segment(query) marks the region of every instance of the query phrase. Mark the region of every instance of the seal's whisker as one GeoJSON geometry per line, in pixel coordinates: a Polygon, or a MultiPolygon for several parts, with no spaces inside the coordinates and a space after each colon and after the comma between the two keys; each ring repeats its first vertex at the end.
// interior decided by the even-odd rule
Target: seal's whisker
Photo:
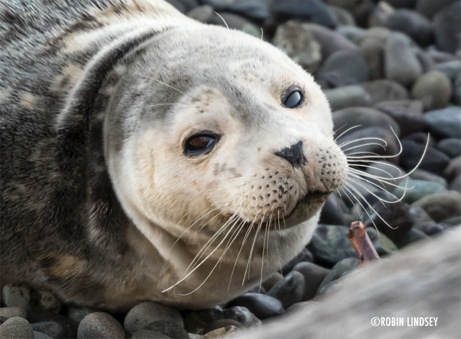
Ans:
{"type": "MultiPolygon", "coordinates": [[[[392,229],[395,229],[399,226],[395,227],[391,226],[375,209],[365,198],[361,192],[357,190],[357,188],[353,186],[346,182],[346,186],[350,188],[356,194],[365,202],[370,210],[374,212],[375,215],[389,227],[392,229]]],[[[368,213],[364,207],[365,211],[370,218],[371,221],[374,225],[374,222],[372,218],[368,213]]],[[[357,202],[363,207],[358,198],[357,202]]],[[[375,224],[376,231],[377,230],[378,232],[378,230],[375,224]]]]}
{"type": "MultiPolygon", "coordinates": [[[[194,264],[201,259],[203,255],[211,245],[219,236],[221,234],[226,231],[228,227],[232,228],[232,227],[239,219],[235,218],[234,223],[229,223],[224,227],[220,228],[218,232],[210,238],[204,246],[194,258],[193,260],[186,269],[182,277],[174,284],[161,292],[165,292],[170,290],[185,280],[203,264],[217,250],[225,240],[230,233],[231,232],[226,232],[223,238],[215,248],[215,249],[210,252],[199,264],[194,264]]],[[[233,219],[231,217],[229,220],[233,219]]]]}
{"type": "MultiPolygon", "coordinates": [[[[360,168],[370,168],[388,175],[388,177],[384,177],[379,175],[372,175],[375,178],[379,178],[385,180],[393,180],[395,181],[393,176],[390,172],[378,167],[374,166],[370,164],[365,164],[361,163],[363,164],[359,164],[353,165],[355,166],[350,169],[357,171],[361,173],[365,173],[370,175],[369,173],[362,170],[356,169],[357,167],[360,168]]],[[[396,166],[392,165],[395,169],[396,169],[401,173],[402,173],[401,169],[396,166]]]]}
{"type": "Polygon", "coordinates": [[[229,28],[229,27],[227,23],[223,17],[219,13],[215,11],[214,13],[222,20],[225,25],[228,30],[229,28]]]}
{"type": "MultiPolygon", "coordinates": [[[[361,127],[361,125],[356,125],[351,127],[350,127],[334,138],[334,141],[336,141],[344,135],[354,129],[361,127]]],[[[336,130],[335,129],[335,133],[341,129],[346,126],[346,124],[342,126],[336,130]]]]}
{"type": "Polygon", "coordinates": [[[358,178],[362,180],[365,180],[365,178],[370,179],[374,179],[374,183],[378,182],[382,184],[386,184],[397,188],[402,188],[403,190],[403,186],[399,185],[397,180],[396,180],[392,177],[384,177],[367,173],[360,170],[355,169],[351,168],[350,170],[349,168],[349,175],[353,175],[358,178]]]}
{"type": "MultiPolygon", "coordinates": [[[[364,213],[366,214],[371,221],[376,231],[378,231],[377,227],[374,221],[369,213],[367,209],[362,203],[355,193],[351,191],[348,187],[344,186],[344,188],[343,186],[344,192],[348,197],[352,204],[354,204],[354,201],[353,203],[352,198],[354,199],[356,203],[358,203],[363,212],[364,213]]],[[[359,217],[362,222],[364,222],[363,215],[363,214],[360,214],[359,217]]],[[[368,206],[368,203],[365,199],[365,201],[367,204],[368,206]]]]}
{"type": "Polygon", "coordinates": [[[360,138],[347,141],[344,142],[337,145],[344,151],[345,150],[344,147],[360,142],[369,141],[380,142],[382,142],[377,144],[387,146],[387,142],[383,139],[378,137],[362,137],[364,138],[360,138]]]}
{"type": "Polygon", "coordinates": [[[243,280],[244,282],[247,275],[248,273],[248,280],[250,279],[251,269],[251,262],[255,245],[256,244],[256,240],[259,234],[259,232],[262,226],[265,215],[265,213],[264,213],[258,226],[255,232],[255,233],[248,258],[246,267],[244,273],[243,280]]]}
{"type": "Polygon", "coordinates": [[[375,152],[361,151],[358,151],[349,153],[346,154],[345,152],[346,157],[354,157],[354,158],[360,155],[362,157],[370,156],[371,155],[375,156],[379,156],[379,154],[375,152]]]}
{"type": "Polygon", "coordinates": [[[264,40],[264,34],[263,29],[264,28],[260,27],[261,33],[260,40],[264,40]]]}
{"type": "Polygon", "coordinates": [[[353,146],[347,147],[349,148],[342,149],[346,156],[347,158],[347,151],[353,150],[354,149],[361,148],[367,146],[378,146],[385,150],[387,145],[388,144],[382,144],[375,142],[369,142],[367,143],[361,144],[353,146]]]}
{"type": "Polygon", "coordinates": [[[268,252],[269,248],[269,246],[268,242],[266,247],[266,243],[268,240],[268,230],[269,230],[272,219],[272,212],[269,217],[269,219],[268,223],[265,224],[265,228],[264,232],[263,243],[262,255],[260,272],[260,276],[259,291],[261,291],[263,278],[264,264],[265,259],[264,261],[265,253],[269,259],[268,255],[269,254],[264,252],[268,252]],[[266,249],[267,246],[267,251],[266,249]]]}
{"type": "Polygon", "coordinates": [[[366,179],[360,178],[361,180],[369,183],[374,186],[378,188],[382,191],[387,193],[394,198],[396,199],[394,200],[388,200],[375,194],[374,192],[358,181],[354,180],[353,178],[349,178],[350,182],[361,187],[369,193],[376,198],[382,203],[388,203],[390,204],[400,202],[404,197],[407,190],[407,187],[401,187],[404,189],[404,193],[399,197],[373,182],[370,181],[366,179]]]}
{"type": "Polygon", "coordinates": [[[198,290],[206,283],[221,261],[224,256],[235,240],[238,236],[245,223],[243,220],[239,219],[241,223],[239,226],[235,227],[236,224],[233,224],[233,226],[229,232],[229,233],[233,233],[233,234],[226,246],[223,252],[208,274],[202,282],[201,284],[191,291],[187,293],[181,293],[178,295],[185,296],[190,295],[197,291],[198,290]]]}

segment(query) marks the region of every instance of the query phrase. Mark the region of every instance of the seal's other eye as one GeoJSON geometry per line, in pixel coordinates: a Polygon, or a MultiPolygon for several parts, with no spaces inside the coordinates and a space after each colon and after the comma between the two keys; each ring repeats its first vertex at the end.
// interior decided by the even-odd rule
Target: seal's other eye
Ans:
{"type": "Polygon", "coordinates": [[[184,155],[188,157],[192,157],[204,154],[208,154],[214,147],[219,139],[219,136],[211,132],[205,131],[193,135],[186,139],[184,145],[184,155]]]}
{"type": "Polygon", "coordinates": [[[304,99],[304,95],[302,89],[297,86],[290,86],[281,99],[282,99],[282,105],[287,108],[296,108],[300,106],[303,103],[304,99]]]}

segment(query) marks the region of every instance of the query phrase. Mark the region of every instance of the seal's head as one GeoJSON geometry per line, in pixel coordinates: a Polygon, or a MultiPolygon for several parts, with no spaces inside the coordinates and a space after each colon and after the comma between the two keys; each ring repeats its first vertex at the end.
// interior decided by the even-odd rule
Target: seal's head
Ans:
{"type": "Polygon", "coordinates": [[[344,155],[334,142],[331,114],[326,98],[311,76],[279,50],[262,41],[240,32],[200,25],[192,27],[172,29],[141,45],[127,57],[122,67],[125,71],[113,92],[112,99],[105,122],[105,153],[113,185],[123,207],[136,226],[154,246],[166,262],[160,284],[172,294],[185,293],[190,295],[175,301],[196,306],[205,306],[228,299],[278,269],[307,243],[317,223],[319,212],[328,195],[343,183],[347,175],[347,163],[344,155]],[[223,280],[230,286],[222,289],[223,280]]]}

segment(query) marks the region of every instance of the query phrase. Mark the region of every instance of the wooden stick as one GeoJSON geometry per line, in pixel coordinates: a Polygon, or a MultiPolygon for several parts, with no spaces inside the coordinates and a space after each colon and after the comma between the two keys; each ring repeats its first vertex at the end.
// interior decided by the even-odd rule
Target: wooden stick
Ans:
{"type": "Polygon", "coordinates": [[[380,259],[380,258],[369,237],[366,231],[366,226],[362,223],[358,221],[355,221],[350,224],[348,235],[347,234],[348,238],[358,255],[360,260],[360,264],[363,265],[365,261],[371,261],[380,259]]]}

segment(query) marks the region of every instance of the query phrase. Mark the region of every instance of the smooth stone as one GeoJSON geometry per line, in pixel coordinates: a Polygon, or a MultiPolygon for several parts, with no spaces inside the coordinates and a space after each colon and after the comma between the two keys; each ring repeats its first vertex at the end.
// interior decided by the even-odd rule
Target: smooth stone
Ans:
{"type": "Polygon", "coordinates": [[[351,13],[348,11],[342,8],[335,6],[330,6],[332,5],[328,6],[327,6],[332,13],[335,18],[335,22],[336,22],[338,26],[352,26],[356,25],[355,20],[351,13]]]}
{"type": "Polygon", "coordinates": [[[268,2],[264,1],[254,0],[234,0],[230,1],[216,0],[201,0],[200,2],[203,4],[208,5],[214,8],[214,10],[222,14],[221,12],[228,12],[240,15],[249,18],[257,23],[261,23],[269,17],[269,9],[268,2]]]}
{"type": "Polygon", "coordinates": [[[429,181],[437,183],[446,188],[448,187],[448,183],[447,183],[446,179],[439,175],[429,172],[425,170],[417,168],[411,175],[411,178],[417,180],[422,180],[429,181]]]}
{"type": "Polygon", "coordinates": [[[237,327],[233,325],[229,325],[225,327],[218,328],[205,334],[202,338],[203,339],[210,339],[221,338],[225,336],[229,336],[234,333],[238,332],[238,327],[237,327]]]}
{"type": "Polygon", "coordinates": [[[450,80],[444,73],[437,71],[431,71],[420,76],[414,84],[411,93],[414,99],[422,101],[424,106],[425,111],[437,109],[445,107],[448,103],[451,97],[452,91],[450,80]]]}
{"type": "Polygon", "coordinates": [[[232,326],[238,329],[243,328],[242,324],[235,320],[231,319],[219,319],[221,320],[216,320],[211,322],[205,330],[204,333],[206,334],[202,337],[204,337],[218,329],[222,329],[229,326],[232,326]]]}
{"type": "Polygon", "coordinates": [[[367,26],[369,17],[375,6],[374,2],[370,0],[328,0],[329,4],[343,8],[349,11],[354,17],[356,21],[358,26],[363,27],[367,26]]]}
{"type": "Polygon", "coordinates": [[[414,223],[414,227],[423,232],[426,233],[426,229],[431,226],[437,223],[435,223],[435,222],[423,208],[419,206],[411,206],[410,209],[410,213],[412,216],[415,222],[414,223]]]}
{"type": "Polygon", "coordinates": [[[133,307],[127,314],[124,320],[124,327],[127,332],[133,332],[139,329],[145,328],[148,324],[156,321],[167,320],[176,322],[179,326],[183,327],[184,325],[183,319],[180,313],[176,309],[154,302],[143,302],[133,307]]]}
{"type": "Polygon", "coordinates": [[[441,151],[447,155],[451,158],[453,158],[457,157],[461,155],[461,139],[453,138],[448,138],[440,141],[437,145],[437,149],[441,151]]]}
{"type": "Polygon", "coordinates": [[[454,226],[460,226],[461,224],[461,216],[459,215],[457,216],[456,216],[444,219],[440,222],[440,224],[446,225],[448,229],[454,226]]]}
{"type": "Polygon", "coordinates": [[[456,78],[461,72],[461,60],[452,60],[444,62],[438,63],[434,65],[434,70],[444,73],[452,82],[454,82],[456,78]]]}
{"type": "Polygon", "coordinates": [[[365,39],[359,46],[359,51],[362,56],[367,64],[369,69],[369,80],[375,80],[384,78],[384,45],[372,39],[365,39]]]}
{"type": "Polygon", "coordinates": [[[399,9],[390,15],[387,20],[385,24],[386,27],[394,31],[398,31],[405,34],[411,38],[417,43],[422,46],[427,46],[432,43],[433,39],[433,32],[432,23],[428,19],[417,12],[412,10],[404,9],[399,9]]]}
{"type": "Polygon", "coordinates": [[[11,317],[4,322],[0,327],[0,338],[11,339],[33,339],[34,337],[33,329],[27,320],[21,317],[11,317]]]}
{"type": "Polygon", "coordinates": [[[419,206],[425,209],[426,212],[430,215],[433,220],[437,222],[448,218],[456,216],[461,215],[461,193],[453,191],[447,191],[443,192],[428,195],[417,201],[410,206],[419,206]]]}
{"type": "Polygon", "coordinates": [[[45,310],[57,313],[60,311],[61,307],[61,303],[57,297],[51,292],[46,290],[39,290],[34,294],[34,298],[38,301],[38,306],[43,310],[45,310]]]}
{"type": "Polygon", "coordinates": [[[336,129],[345,126],[352,126],[359,125],[361,129],[372,127],[382,127],[387,129],[392,128],[398,137],[400,134],[400,128],[396,121],[388,115],[378,110],[373,108],[363,107],[350,107],[339,110],[333,112],[333,119],[334,125],[336,129]]]}
{"type": "Polygon", "coordinates": [[[246,307],[238,306],[228,308],[224,309],[223,316],[224,319],[230,319],[236,321],[245,327],[253,327],[261,325],[261,321],[252,313],[246,307]]]}
{"type": "Polygon", "coordinates": [[[283,279],[283,275],[279,272],[275,272],[272,274],[262,282],[262,286],[266,291],[268,290],[278,282],[283,279]]]}
{"type": "Polygon", "coordinates": [[[38,322],[34,323],[31,325],[34,331],[42,333],[47,335],[53,338],[66,338],[66,337],[68,333],[67,329],[60,323],[51,321],[47,322],[38,322]]]}
{"type": "Polygon", "coordinates": [[[324,60],[330,56],[330,55],[339,50],[358,50],[357,46],[337,32],[316,24],[302,24],[312,33],[314,37],[321,47],[321,51],[322,59],[324,60]]]}
{"type": "Polygon", "coordinates": [[[450,190],[460,192],[461,194],[461,175],[459,175],[450,183],[449,188],[450,190]]]}
{"type": "Polygon", "coordinates": [[[294,20],[309,22],[327,27],[328,28],[336,28],[337,25],[335,17],[325,3],[319,0],[284,0],[283,2],[279,1],[272,1],[270,4],[270,11],[275,21],[279,23],[285,22],[288,18],[294,20]]]}
{"type": "Polygon", "coordinates": [[[449,52],[455,54],[461,47],[461,33],[460,29],[461,15],[461,2],[457,1],[444,7],[434,15],[432,22],[434,29],[435,39],[437,48],[443,51],[449,52]]]}
{"type": "Polygon", "coordinates": [[[373,182],[387,190],[391,192],[395,189],[395,185],[400,185],[404,184],[405,180],[400,177],[405,176],[406,172],[403,169],[396,165],[384,160],[380,160],[379,162],[371,164],[369,167],[363,169],[367,173],[376,178],[367,178],[372,182],[373,182]],[[395,179],[399,178],[401,179],[395,179]]]}
{"type": "Polygon", "coordinates": [[[282,303],[277,299],[271,296],[257,293],[249,292],[251,293],[246,293],[232,300],[228,303],[227,307],[240,306],[246,307],[252,313],[261,320],[271,317],[283,314],[285,313],[282,303]]]}
{"type": "Polygon", "coordinates": [[[188,332],[174,320],[158,320],[160,321],[155,321],[147,325],[144,329],[145,329],[161,333],[171,338],[184,339],[189,339],[188,332]]]}
{"type": "Polygon", "coordinates": [[[219,320],[223,318],[223,309],[218,306],[215,307],[196,311],[192,311],[187,314],[184,319],[184,326],[187,331],[192,333],[203,334],[206,327],[211,321],[219,320]]]}
{"type": "Polygon", "coordinates": [[[390,16],[395,12],[394,8],[384,1],[381,1],[377,3],[377,4],[374,8],[370,16],[368,21],[370,27],[376,27],[385,26],[386,22],[388,21],[390,16]]]}
{"type": "Polygon", "coordinates": [[[457,106],[452,106],[446,108],[429,112],[424,115],[425,120],[427,124],[428,130],[435,135],[442,138],[454,138],[461,139],[461,107],[457,106]]]}
{"type": "Polygon", "coordinates": [[[420,144],[424,145],[428,144],[429,146],[434,147],[436,146],[436,142],[433,136],[426,132],[417,132],[409,135],[404,138],[406,140],[413,141],[420,144]]]}
{"type": "Polygon", "coordinates": [[[451,159],[447,167],[444,172],[444,177],[449,181],[453,180],[455,178],[460,175],[461,175],[461,156],[458,156],[458,157],[451,159]]]}
{"type": "Polygon", "coordinates": [[[372,81],[362,84],[362,86],[369,95],[370,97],[370,105],[372,106],[384,101],[407,100],[409,97],[408,91],[400,84],[394,81],[384,79],[372,81]]]}
{"type": "Polygon", "coordinates": [[[385,60],[385,75],[386,79],[391,80],[406,86],[412,84],[422,73],[422,68],[414,50],[408,37],[400,33],[392,33],[387,41],[384,52],[385,60]]]}
{"type": "Polygon", "coordinates": [[[438,1],[430,0],[417,0],[415,9],[420,13],[430,19],[436,14],[443,8],[450,4],[455,2],[459,0],[436,0],[438,1]]]}
{"type": "MultiPolygon", "coordinates": [[[[330,195],[322,208],[321,213],[319,220],[319,223],[328,224],[344,225],[346,224],[345,220],[344,213],[347,212],[347,208],[341,200],[334,194],[330,195]]],[[[308,260],[311,261],[313,260],[308,260]]]]}
{"type": "Polygon", "coordinates": [[[417,49],[416,50],[416,54],[417,58],[421,65],[423,74],[425,73],[433,70],[435,64],[430,55],[425,50],[417,49]]]}
{"type": "Polygon", "coordinates": [[[178,0],[179,2],[183,4],[187,11],[189,11],[198,6],[199,6],[199,2],[198,4],[197,0],[178,0]]]}
{"type": "Polygon", "coordinates": [[[403,8],[413,9],[416,6],[417,0],[386,0],[386,2],[394,8],[398,9],[403,8]]]}
{"type": "Polygon", "coordinates": [[[179,11],[182,13],[185,13],[187,10],[185,5],[179,0],[165,0],[179,11]]]}
{"type": "Polygon", "coordinates": [[[29,321],[34,324],[37,323],[55,323],[59,325],[59,327],[62,331],[62,338],[76,338],[77,334],[78,323],[60,314],[57,314],[53,312],[47,311],[42,311],[38,312],[29,312],[29,321]]]}
{"type": "Polygon", "coordinates": [[[336,32],[341,35],[345,38],[350,41],[355,45],[359,45],[366,35],[366,30],[362,28],[358,27],[354,25],[349,25],[345,26],[341,26],[336,29],[336,32]]]}
{"type": "Polygon", "coordinates": [[[370,228],[374,226],[379,230],[381,236],[386,235],[391,241],[395,242],[402,238],[414,225],[414,220],[409,211],[409,207],[406,203],[399,201],[395,198],[389,201],[395,201],[397,202],[383,204],[379,202],[373,205],[374,210],[371,214],[371,218],[369,217],[365,219],[365,225],[370,228]]]}
{"type": "Polygon", "coordinates": [[[428,239],[430,237],[420,230],[416,228],[413,228],[403,236],[396,244],[399,249],[419,241],[428,239]]]}
{"type": "MultiPolygon", "coordinates": [[[[443,221],[440,222],[442,223],[435,223],[431,225],[428,226],[423,232],[429,236],[433,236],[445,231],[446,229],[442,224],[446,223],[443,221]]],[[[459,224],[459,222],[455,223],[458,224],[459,224]]]]}
{"type": "Polygon", "coordinates": [[[215,13],[213,7],[212,7],[208,5],[202,5],[193,9],[187,13],[187,17],[188,16],[193,19],[199,21],[203,23],[208,23],[208,22],[215,13]]]}
{"type": "Polygon", "coordinates": [[[9,307],[1,307],[0,310],[0,317],[3,317],[7,319],[10,318],[15,317],[19,317],[26,318],[27,314],[21,307],[15,306],[11,306],[9,307]]]}
{"type": "Polygon", "coordinates": [[[313,73],[317,68],[321,61],[321,50],[320,46],[307,26],[293,21],[288,21],[278,27],[272,42],[275,46],[282,50],[291,58],[309,72],[313,73]]]}
{"type": "Polygon", "coordinates": [[[331,108],[333,111],[356,106],[368,106],[371,102],[371,98],[369,94],[362,86],[356,85],[351,85],[338,88],[325,90],[324,93],[326,96],[331,108]]]}
{"type": "MultiPolygon", "coordinates": [[[[397,162],[399,157],[393,155],[397,155],[399,151],[399,145],[395,136],[388,126],[384,125],[383,127],[373,127],[361,128],[350,132],[339,138],[338,138],[337,142],[344,151],[346,155],[359,152],[369,152],[379,154],[379,155],[394,156],[387,159],[388,161],[397,162]],[[383,142],[375,143],[371,143],[367,140],[362,138],[381,138],[386,144],[385,146],[383,142]]],[[[377,160],[373,157],[369,159],[369,163],[373,163],[377,160]]],[[[335,115],[332,116],[336,126],[341,126],[336,124],[335,115]]],[[[353,167],[352,159],[348,161],[353,167]]],[[[358,165],[363,165],[363,161],[361,161],[358,165]]],[[[360,159],[364,160],[368,159],[360,159]]]]}
{"type": "MultiPolygon", "coordinates": [[[[343,259],[351,257],[357,258],[357,254],[347,238],[348,228],[343,226],[329,225],[319,225],[315,231],[311,240],[308,245],[308,247],[314,255],[314,257],[318,263],[326,267],[333,267],[335,264],[343,259]]],[[[378,237],[375,228],[367,228],[368,235],[379,255],[386,255],[395,251],[396,249],[395,245],[383,233],[378,237]]]]}
{"type": "Polygon", "coordinates": [[[110,339],[121,338],[125,338],[125,332],[121,324],[117,320],[107,313],[101,312],[95,312],[86,316],[80,323],[78,327],[77,334],[77,339],[89,339],[93,338],[95,339],[106,338],[110,339]]]}
{"type": "MultiPolygon", "coordinates": [[[[419,168],[432,172],[436,174],[443,174],[443,172],[448,165],[450,158],[440,151],[436,149],[429,146],[426,151],[424,157],[419,166],[419,168]]],[[[403,147],[400,164],[405,170],[410,171],[417,165],[424,153],[425,145],[408,140],[404,139],[402,142],[402,147],[403,147]]]]}
{"type": "Polygon", "coordinates": [[[96,310],[88,308],[82,307],[77,307],[73,306],[68,308],[67,313],[67,317],[78,323],[85,317],[89,314],[92,313],[96,312],[96,310]]]}
{"type": "Polygon", "coordinates": [[[350,273],[356,269],[359,265],[359,260],[353,257],[349,257],[343,259],[334,265],[332,269],[328,273],[322,281],[318,289],[317,294],[320,295],[326,293],[325,287],[350,273]]]}
{"type": "Polygon", "coordinates": [[[309,250],[307,248],[303,248],[296,256],[283,266],[281,272],[283,276],[287,275],[288,274],[292,271],[293,267],[300,262],[304,262],[306,261],[311,262],[313,261],[313,257],[309,250]]]}
{"type": "Polygon", "coordinates": [[[346,50],[344,51],[337,51],[329,56],[323,63],[319,70],[317,71],[316,78],[317,82],[323,87],[331,87],[333,88],[362,83],[368,81],[369,75],[369,71],[368,66],[365,60],[358,51],[350,51],[346,50]]]}
{"type": "Polygon", "coordinates": [[[398,100],[394,101],[384,101],[375,105],[375,108],[388,115],[399,125],[401,131],[400,136],[406,136],[410,134],[423,131],[426,125],[423,115],[423,106],[421,101],[411,100],[398,100]]]}
{"type": "Polygon", "coordinates": [[[370,28],[366,30],[366,33],[362,43],[368,40],[370,41],[373,40],[383,45],[384,46],[386,45],[389,38],[392,33],[393,32],[384,27],[370,27],[370,28]]]}
{"type": "Polygon", "coordinates": [[[407,184],[408,189],[406,191],[402,188],[398,188],[393,192],[399,197],[404,194],[403,202],[410,204],[420,199],[429,194],[442,192],[447,190],[444,186],[438,183],[424,180],[420,180],[409,178],[407,184]]]}
{"type": "Polygon", "coordinates": [[[31,296],[31,292],[30,288],[25,285],[21,284],[11,284],[5,285],[2,289],[2,297],[4,305],[10,307],[15,306],[20,307],[26,314],[30,307],[31,296]]]}
{"type": "Polygon", "coordinates": [[[300,273],[304,276],[304,291],[302,299],[304,301],[309,300],[315,297],[317,291],[321,283],[327,274],[328,274],[329,270],[321,266],[308,262],[301,262],[294,267],[292,271],[296,271],[300,273]]]}
{"type": "Polygon", "coordinates": [[[154,331],[145,329],[139,329],[134,332],[130,337],[130,339],[171,339],[171,337],[166,335],[159,332],[154,331]]]}
{"type": "Polygon", "coordinates": [[[302,301],[303,296],[305,287],[304,277],[301,273],[296,271],[292,271],[287,275],[279,282],[270,289],[267,294],[276,298],[281,301],[283,306],[285,309],[290,306],[298,302],[302,301]]]}
{"type": "Polygon", "coordinates": [[[35,331],[33,331],[33,336],[34,334],[33,338],[36,339],[52,339],[54,338],[44,333],[39,332],[35,331]]]}

